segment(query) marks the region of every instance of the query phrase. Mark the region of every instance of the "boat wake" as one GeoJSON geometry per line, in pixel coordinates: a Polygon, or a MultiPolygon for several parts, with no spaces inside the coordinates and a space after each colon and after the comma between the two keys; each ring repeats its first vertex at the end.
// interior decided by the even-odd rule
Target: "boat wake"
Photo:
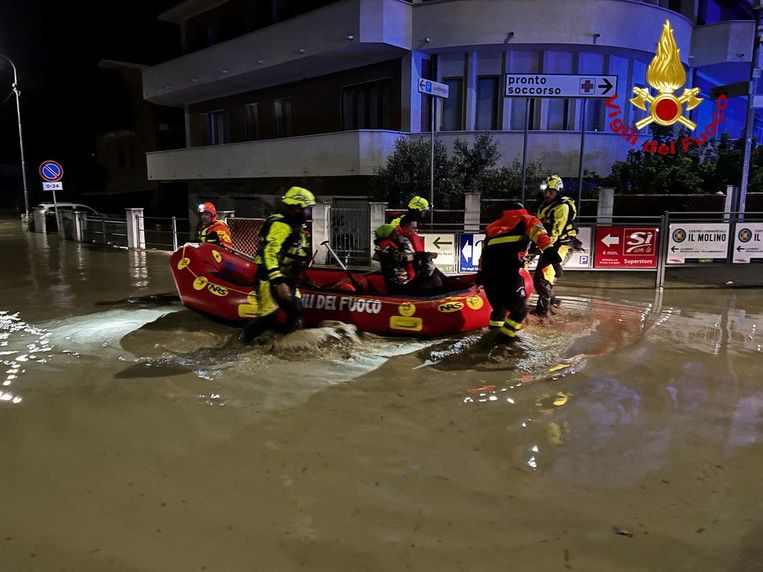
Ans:
{"type": "Polygon", "coordinates": [[[483,330],[443,341],[422,350],[417,354],[427,367],[444,370],[515,371],[518,378],[536,379],[545,378],[569,367],[578,370],[583,359],[579,356],[602,355],[633,342],[642,334],[644,310],[634,306],[581,297],[566,299],[561,308],[554,309],[549,317],[542,318],[531,314],[527,318],[525,328],[516,339],[507,343],[496,331],[483,330]]]}

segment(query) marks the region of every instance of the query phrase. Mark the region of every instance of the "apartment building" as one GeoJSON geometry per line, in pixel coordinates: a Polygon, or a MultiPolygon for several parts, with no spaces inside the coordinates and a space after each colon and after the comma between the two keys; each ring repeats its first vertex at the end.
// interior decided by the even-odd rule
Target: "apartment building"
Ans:
{"type": "MultiPolygon", "coordinates": [[[[577,175],[581,133],[585,129],[584,167],[606,176],[613,161],[624,159],[632,144],[611,130],[604,99],[590,100],[583,115],[584,99],[505,97],[505,73],[616,75],[622,120],[629,124],[645,115],[628,102],[633,85],[643,85],[665,21],[669,19],[687,76],[687,87],[694,86],[708,99],[712,88],[750,79],[755,21],[751,0],[184,0],[159,17],[180,26],[184,55],[142,71],[145,100],[185,110],[186,147],[147,154],[148,179],[155,181],[182,181],[188,184],[189,204],[208,197],[241,214],[257,214],[262,197],[273,197],[292,184],[300,184],[340,203],[365,196],[372,173],[383,164],[399,137],[429,137],[432,102],[417,90],[420,77],[448,84],[449,98],[436,101],[436,135],[450,147],[457,137],[466,141],[483,132],[492,133],[506,162],[522,157],[526,115],[529,119],[527,146],[529,160],[541,159],[545,168],[570,178],[577,175]]],[[[739,138],[744,129],[746,97],[731,97],[721,130],[739,138]]],[[[687,115],[700,125],[711,121],[714,105],[701,105],[687,115]]]]}

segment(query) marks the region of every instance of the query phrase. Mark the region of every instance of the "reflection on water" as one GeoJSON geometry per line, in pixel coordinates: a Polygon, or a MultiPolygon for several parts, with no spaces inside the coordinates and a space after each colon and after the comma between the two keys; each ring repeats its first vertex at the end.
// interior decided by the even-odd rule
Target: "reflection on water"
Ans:
{"type": "Polygon", "coordinates": [[[25,374],[32,363],[46,364],[52,348],[50,344],[49,333],[45,330],[31,325],[21,320],[18,313],[12,314],[6,311],[0,310],[0,358],[0,362],[6,369],[0,392],[0,403],[20,404],[23,400],[21,396],[11,391],[12,387],[19,383],[21,377],[25,374]]]}
{"type": "Polygon", "coordinates": [[[143,250],[131,250],[129,253],[131,285],[136,288],[141,288],[145,287],[149,284],[146,252],[143,250]]]}

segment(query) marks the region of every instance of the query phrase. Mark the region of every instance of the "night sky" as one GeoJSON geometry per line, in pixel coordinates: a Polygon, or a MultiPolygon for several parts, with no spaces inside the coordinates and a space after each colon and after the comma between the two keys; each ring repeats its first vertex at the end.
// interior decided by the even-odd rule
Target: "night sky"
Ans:
{"type": "MultiPolygon", "coordinates": [[[[176,26],[157,21],[155,16],[177,2],[172,0],[110,0],[106,2],[68,2],[60,0],[0,0],[0,53],[13,59],[18,70],[21,93],[22,119],[29,186],[39,183],[33,175],[42,159],[60,160],[67,172],[87,169],[94,146],[94,135],[99,124],[109,112],[109,88],[98,81],[97,64],[100,59],[110,59],[152,65],[176,56],[179,51],[179,32],[176,26]]],[[[0,60],[0,103],[0,133],[0,165],[20,165],[15,98],[11,92],[12,70],[6,62],[0,60]]]]}

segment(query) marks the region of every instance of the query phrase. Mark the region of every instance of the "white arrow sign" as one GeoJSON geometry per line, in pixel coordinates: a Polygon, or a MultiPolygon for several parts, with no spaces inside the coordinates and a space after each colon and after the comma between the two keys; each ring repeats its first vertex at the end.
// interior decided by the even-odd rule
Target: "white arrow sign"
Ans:
{"type": "Polygon", "coordinates": [[[481,256],[482,246],[482,240],[478,240],[473,246],[471,242],[467,242],[462,249],[462,253],[463,257],[467,260],[471,260],[473,264],[477,264],[481,256]]]}
{"type": "Polygon", "coordinates": [[[449,92],[449,88],[447,84],[441,83],[422,78],[418,81],[418,91],[421,93],[427,94],[443,98],[448,98],[449,92]]]}
{"type": "Polygon", "coordinates": [[[557,74],[506,74],[506,87],[505,96],[510,97],[556,97],[593,98],[610,97],[617,92],[618,75],[579,75],[557,74]]]}
{"type": "Polygon", "coordinates": [[[602,241],[607,247],[611,247],[612,245],[619,244],[620,242],[620,238],[616,236],[613,236],[609,234],[608,234],[603,238],[601,239],[602,241]]]}

